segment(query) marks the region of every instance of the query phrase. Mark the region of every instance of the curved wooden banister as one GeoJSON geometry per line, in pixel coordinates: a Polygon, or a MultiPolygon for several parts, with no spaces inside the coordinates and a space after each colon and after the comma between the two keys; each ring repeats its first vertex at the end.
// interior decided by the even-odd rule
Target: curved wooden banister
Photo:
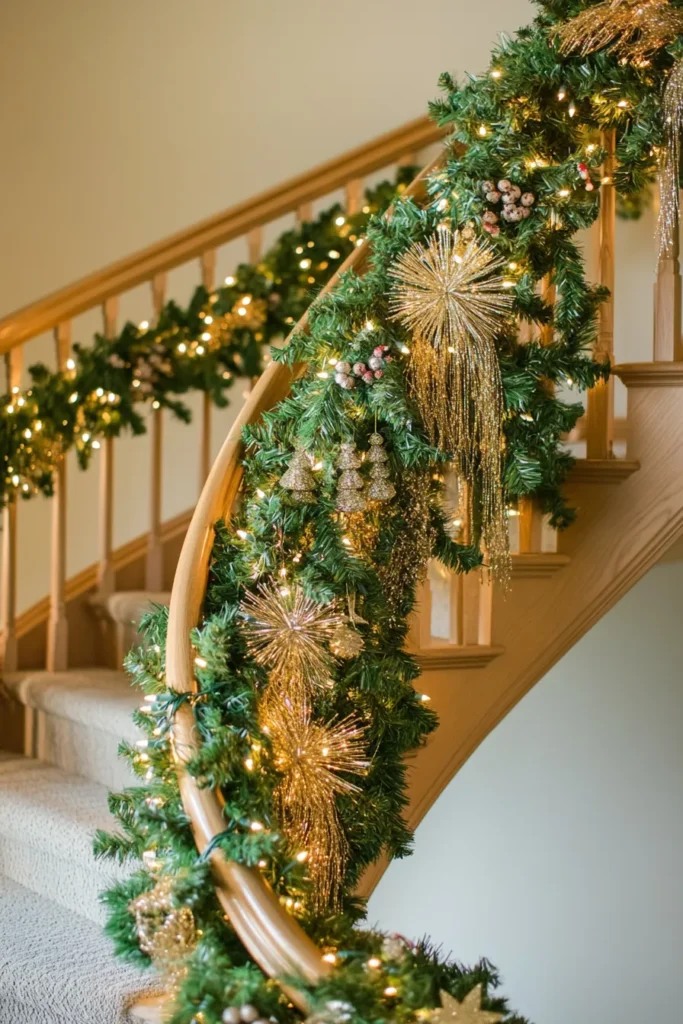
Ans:
{"type": "Polygon", "coordinates": [[[421,117],[323,164],[184,230],[84,278],[0,319],[0,353],[4,353],[32,338],[115,296],[247,233],[348,183],[389,165],[412,151],[417,151],[438,141],[445,132],[427,117],[421,117]]]}
{"type": "MultiPolygon", "coordinates": [[[[198,624],[205,593],[216,520],[230,515],[242,478],[243,426],[254,423],[288,393],[292,378],[305,370],[304,365],[292,371],[281,363],[273,363],[265,371],[233,426],[213,466],[192,519],[178,563],[171,598],[167,644],[167,685],[178,692],[195,692],[194,660],[190,639],[192,629],[198,624]]],[[[320,979],[329,968],[315,945],[279,902],[258,871],[230,862],[219,848],[213,848],[210,857],[219,899],[241,941],[264,971],[273,978],[300,977],[310,982],[320,979]]],[[[175,717],[173,729],[175,753],[183,805],[190,819],[198,850],[204,851],[225,826],[219,792],[200,787],[184,767],[198,750],[194,714],[188,705],[182,705],[175,717]]],[[[359,272],[367,260],[370,245],[366,242],[354,250],[321,294],[333,289],[341,274],[352,268],[359,272]]],[[[438,167],[444,158],[441,154],[407,189],[405,195],[421,196],[425,176],[438,167]]],[[[305,1001],[300,992],[289,991],[290,998],[305,1010],[305,1001]]],[[[306,314],[294,330],[299,330],[308,322],[306,314]]]]}

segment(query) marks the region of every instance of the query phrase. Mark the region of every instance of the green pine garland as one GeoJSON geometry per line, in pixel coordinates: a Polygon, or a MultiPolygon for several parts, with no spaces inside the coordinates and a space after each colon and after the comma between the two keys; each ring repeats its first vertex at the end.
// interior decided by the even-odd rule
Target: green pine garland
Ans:
{"type": "MultiPolygon", "coordinates": [[[[420,670],[403,650],[416,582],[429,552],[455,571],[469,571],[483,561],[477,544],[466,547],[451,539],[442,505],[442,472],[447,457],[428,444],[406,383],[403,350],[410,339],[388,316],[389,268],[412,242],[426,240],[441,220],[484,234],[482,181],[508,178],[536,197],[532,214],[518,223],[502,223],[492,245],[507,259],[517,315],[538,329],[552,323],[553,341],[521,344],[509,330],[497,339],[506,400],[506,492],[509,502],[533,492],[559,527],[572,519],[560,490],[571,460],[559,447],[560,436],[574,425],[582,407],[556,398],[555,389],[571,379],[580,390],[593,385],[608,372],[589,357],[603,291],[587,283],[574,233],[595,221],[599,207],[598,190],[588,191],[577,166],[586,162],[595,181],[602,156],[597,141],[600,128],[617,129],[617,191],[626,201],[641,191],[653,175],[653,147],[662,143],[659,96],[673,54],[659,51],[646,68],[620,63],[604,52],[584,58],[560,58],[548,30],[586,5],[550,0],[533,24],[495,50],[488,73],[460,87],[449,75],[441,79],[445,95],[431,110],[464,147],[430,180],[427,205],[398,201],[391,219],[374,218],[367,230],[373,253],[364,277],[350,272],[310,309],[308,332],[298,331],[276,358],[309,365],[286,399],[245,432],[246,456],[243,499],[230,525],[218,524],[202,623],[191,637],[197,652],[198,693],[191,698],[202,746],[189,770],[206,784],[221,790],[225,800],[225,832],[216,840],[229,859],[261,868],[271,885],[323,951],[334,951],[337,967],[329,979],[309,991],[318,1020],[332,1024],[394,1021],[415,1023],[437,1006],[441,989],[460,999],[478,983],[484,985],[483,1007],[523,1024],[495,992],[499,975],[485,960],[471,969],[442,957],[426,943],[412,945],[357,927],[365,908],[353,892],[364,869],[381,854],[406,856],[412,839],[402,816],[406,801],[403,758],[436,727],[435,716],[413,688],[420,670]],[[322,604],[356,596],[363,652],[335,667],[333,685],[314,701],[313,716],[323,723],[352,714],[363,723],[371,766],[366,776],[354,777],[359,793],[337,797],[337,807],[351,851],[343,886],[341,912],[316,914],[306,870],[280,829],[272,794],[280,778],[258,713],[267,675],[248,653],[240,602],[260,582],[283,581],[322,604]],[[397,497],[348,522],[334,508],[340,443],[353,440],[363,452],[374,429],[384,436],[397,497]],[[297,446],[308,452],[318,468],[315,504],[297,505],[278,483],[297,446]],[[366,361],[378,344],[392,354],[382,378],[346,391],[334,380],[334,360],[366,361]],[[387,582],[394,551],[404,553],[404,586],[398,593],[387,582]],[[558,293],[554,309],[540,299],[535,285],[551,273],[558,293]],[[424,496],[426,513],[416,527],[416,495],[424,496]]],[[[161,875],[173,878],[176,900],[191,907],[201,933],[177,998],[172,1024],[219,1024],[224,1008],[249,1002],[281,1024],[299,1020],[296,1011],[250,959],[221,913],[205,860],[197,855],[180,800],[169,743],[169,727],[181,697],[165,686],[166,611],[147,618],[147,644],[128,658],[134,681],[151,698],[136,719],[149,741],[145,750],[124,750],[144,784],[111,798],[124,834],[98,836],[97,852],[126,860],[154,850],[161,875]]],[[[144,963],[128,904],[160,876],[144,868],[108,892],[109,931],[120,954],[144,963]]]]}
{"type": "Polygon", "coordinates": [[[97,333],[91,346],[74,345],[73,357],[63,372],[53,372],[42,363],[30,367],[31,387],[0,396],[0,507],[17,494],[24,498],[53,492],[55,462],[73,447],[84,469],[103,439],[129,431],[137,435],[146,432],[142,406],[166,409],[186,423],[191,412],[179,396],[195,391],[204,392],[219,408],[228,405],[227,393],[238,377],[254,378],[262,372],[265,347],[279,343],[364,234],[370,216],[385,209],[416,171],[406,166],[398,171],[393,182],[385,181],[366,191],[361,210],[348,217],[337,203],[311,221],[283,233],[257,265],[242,263],[215,293],[198,286],[186,308],[172,301],[165,305],[156,325],[127,323],[114,339],[97,333]]]}

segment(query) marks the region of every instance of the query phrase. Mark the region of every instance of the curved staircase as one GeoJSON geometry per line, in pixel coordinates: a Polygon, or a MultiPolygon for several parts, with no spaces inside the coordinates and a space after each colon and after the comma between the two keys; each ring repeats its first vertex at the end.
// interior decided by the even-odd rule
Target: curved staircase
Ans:
{"type": "MultiPolygon", "coordinates": [[[[0,926],[0,1018],[33,1022],[154,1020],[159,1004],[137,971],[115,963],[98,927],[103,912],[96,897],[114,871],[91,859],[91,835],[97,827],[111,827],[106,790],[131,783],[115,754],[120,739],[137,740],[130,713],[140,704],[119,666],[142,610],[152,600],[171,604],[167,678],[180,691],[194,686],[189,633],[200,615],[215,520],[230,512],[240,484],[241,429],[286,394],[291,375],[281,364],[271,364],[250,394],[213,467],[196,510],[163,524],[160,515],[160,461],[152,465],[151,523],[148,535],[117,551],[112,548],[112,441],[101,454],[100,562],[68,581],[65,574],[66,494],[62,467],[53,504],[53,546],[50,595],[36,606],[17,614],[17,505],[9,505],[3,518],[2,607],[5,700],[0,740],[0,926]],[[173,600],[168,589],[175,573],[173,600]]],[[[615,458],[611,386],[602,386],[591,393],[583,427],[588,457],[577,461],[567,488],[580,513],[576,525],[558,538],[529,501],[511,519],[513,566],[511,592],[503,595],[478,573],[454,577],[435,567],[423,589],[411,632],[411,647],[423,669],[420,686],[441,717],[441,727],[412,762],[409,822],[415,826],[462,763],[518,700],[683,534],[683,458],[678,441],[682,415],[683,353],[674,325],[680,321],[680,279],[676,260],[662,266],[658,283],[654,361],[616,368],[629,393],[626,458],[615,458]]],[[[344,186],[351,205],[358,200],[359,180],[436,142],[440,131],[421,120],[131,258],[0,322],[0,346],[6,354],[10,387],[20,381],[22,345],[41,331],[52,329],[63,339],[65,325],[84,310],[99,305],[110,311],[113,296],[198,256],[206,269],[217,247],[238,236],[249,235],[286,213],[306,219],[312,202],[344,186]]],[[[229,864],[215,849],[211,856],[223,906],[254,956],[270,974],[297,968],[312,977],[320,970],[319,954],[251,871],[229,864]]],[[[215,796],[184,777],[182,794],[201,849],[221,828],[221,810],[215,796]]],[[[606,200],[601,214],[598,261],[601,283],[614,285],[614,204],[606,200]]],[[[613,305],[603,308],[599,354],[613,356],[613,305]]],[[[187,705],[178,713],[177,732],[189,745],[192,721],[187,705]]],[[[362,243],[345,264],[360,270],[367,254],[362,243]]],[[[366,894],[384,869],[378,864],[362,883],[366,894]]],[[[158,415],[153,450],[159,460],[163,434],[158,415]]],[[[209,420],[205,416],[200,451],[209,451],[209,420]]]]}

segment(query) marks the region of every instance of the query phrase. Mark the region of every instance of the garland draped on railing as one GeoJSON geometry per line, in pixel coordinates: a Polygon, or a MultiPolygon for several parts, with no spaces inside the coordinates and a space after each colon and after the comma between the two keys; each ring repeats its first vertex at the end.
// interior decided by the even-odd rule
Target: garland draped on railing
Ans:
{"type": "Polygon", "coordinates": [[[113,339],[97,333],[91,346],[76,344],[63,372],[53,372],[42,363],[30,367],[32,384],[27,390],[16,389],[0,398],[0,506],[15,494],[28,498],[38,493],[51,495],[56,461],[75,447],[80,465],[85,468],[104,437],[119,436],[122,432],[145,433],[144,407],[167,409],[184,422],[190,422],[191,412],[179,396],[193,392],[204,392],[219,408],[228,405],[227,392],[238,378],[255,378],[261,373],[268,346],[281,340],[364,234],[370,217],[386,207],[414,175],[415,168],[401,167],[392,182],[385,181],[366,191],[360,211],[347,215],[340,204],[334,204],[312,220],[284,232],[257,264],[243,263],[214,292],[198,286],[186,308],[171,300],[164,306],[155,325],[127,323],[113,339]]]}
{"type": "Polygon", "coordinates": [[[413,839],[402,814],[407,800],[404,755],[424,742],[438,723],[414,686],[420,670],[404,648],[416,587],[431,556],[461,573],[481,565],[486,556],[486,496],[501,489],[506,501],[534,492],[557,526],[572,518],[559,489],[571,460],[558,443],[583,410],[555,393],[562,386],[592,387],[609,373],[591,354],[604,290],[588,283],[575,232],[590,226],[599,213],[600,130],[616,132],[618,192],[633,197],[651,177],[665,132],[661,114],[661,90],[674,60],[665,46],[635,64],[605,52],[562,57],[555,29],[591,4],[546,0],[535,23],[495,49],[487,74],[461,85],[444,75],[444,97],[431,111],[464,147],[426,183],[426,195],[397,202],[392,215],[369,225],[370,257],[362,275],[349,270],[309,311],[308,322],[276,356],[289,366],[307,364],[289,395],[243,433],[247,451],[239,504],[228,524],[218,523],[201,623],[191,636],[172,639],[194,644],[196,692],[178,694],[166,681],[166,610],[146,621],[147,642],[127,663],[146,700],[136,718],[145,738],[124,752],[143,783],[110,799],[124,832],[97,836],[97,853],[144,863],[136,873],[107,892],[108,931],[123,956],[164,967],[175,982],[172,1024],[299,1024],[301,1017],[287,994],[253,962],[215,898],[209,864],[197,851],[176,776],[174,717],[181,701],[190,701],[198,751],[184,767],[200,786],[217,789],[223,798],[223,830],[213,840],[227,860],[262,871],[282,904],[316,944],[332,972],[315,985],[283,977],[276,981],[305,992],[310,1024],[489,1024],[523,1022],[495,991],[499,976],[485,960],[469,970],[431,947],[358,927],[364,908],[355,891],[363,871],[380,856],[405,857],[413,839]],[[459,540],[443,501],[443,472],[457,456],[470,494],[470,533],[459,540]],[[493,393],[491,429],[480,429],[475,414],[493,393]],[[451,437],[430,395],[450,406],[451,437]],[[556,302],[538,293],[543,278],[556,286],[556,302]],[[531,325],[532,340],[520,342],[516,319],[531,325]],[[493,345],[495,392],[486,390],[493,345]],[[469,421],[455,403],[471,403],[469,421]],[[181,927],[190,912],[195,931],[181,927]]]}

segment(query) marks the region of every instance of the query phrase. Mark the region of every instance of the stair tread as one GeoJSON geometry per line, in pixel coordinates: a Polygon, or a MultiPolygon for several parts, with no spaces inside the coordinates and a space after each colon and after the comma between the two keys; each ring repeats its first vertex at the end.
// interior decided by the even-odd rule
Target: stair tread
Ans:
{"type": "Polygon", "coordinates": [[[140,703],[140,695],[131,685],[130,677],[124,672],[100,668],[89,668],[59,672],[38,671],[8,674],[3,678],[8,689],[22,704],[116,736],[134,743],[139,734],[131,718],[132,713],[140,703]]]}
{"type": "Polygon", "coordinates": [[[0,919],[2,931],[0,946],[0,1017],[4,1020],[14,1019],[24,1024],[128,1024],[140,1019],[126,1010],[140,997],[160,990],[155,977],[115,958],[109,941],[96,924],[5,878],[0,875],[0,919]]]}
{"type": "Polygon", "coordinates": [[[68,775],[60,769],[20,755],[14,755],[0,759],[0,835],[47,852],[53,856],[73,862],[78,859],[92,862],[93,872],[120,876],[122,870],[114,863],[96,863],[92,857],[92,840],[95,829],[112,829],[116,823],[108,809],[106,787],[81,777],[68,775]]]}
{"type": "Polygon", "coordinates": [[[112,620],[127,625],[133,623],[138,624],[142,614],[149,612],[153,604],[166,606],[170,605],[171,591],[142,591],[119,591],[107,597],[106,606],[112,620]]]}

